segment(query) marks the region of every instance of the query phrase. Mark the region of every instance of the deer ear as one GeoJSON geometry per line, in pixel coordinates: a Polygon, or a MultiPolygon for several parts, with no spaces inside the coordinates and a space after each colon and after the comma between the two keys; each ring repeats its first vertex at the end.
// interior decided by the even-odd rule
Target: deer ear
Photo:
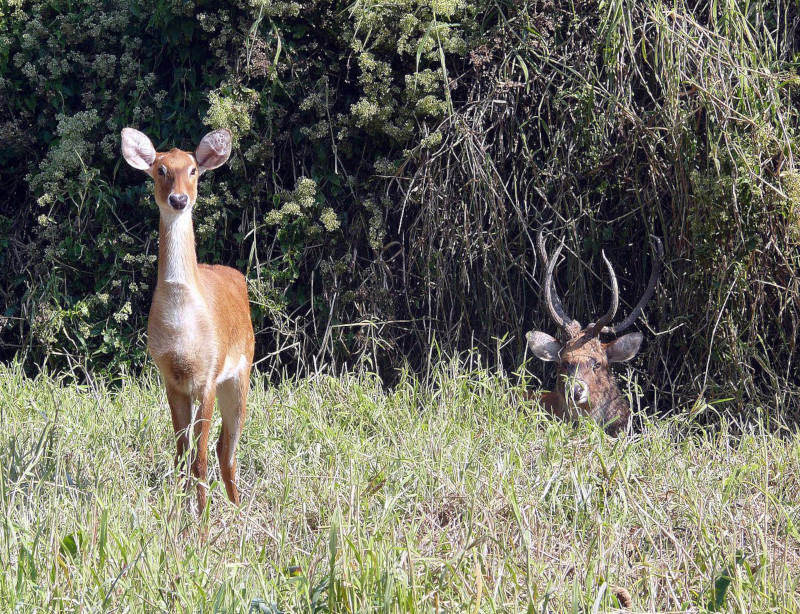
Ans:
{"type": "Polygon", "coordinates": [[[215,169],[223,165],[228,159],[230,155],[232,146],[232,140],[231,133],[226,129],[219,129],[209,133],[203,137],[195,152],[195,157],[198,163],[201,174],[207,170],[215,169]]]}
{"type": "Polygon", "coordinates": [[[618,338],[605,346],[607,358],[610,363],[627,361],[634,357],[639,351],[643,338],[642,333],[631,333],[618,338]]]}
{"type": "Polygon", "coordinates": [[[122,154],[126,161],[134,168],[141,170],[149,170],[155,162],[156,156],[156,151],[152,143],[148,137],[141,132],[130,127],[126,127],[121,131],[122,154]]]}
{"type": "Polygon", "coordinates": [[[526,336],[529,348],[538,358],[544,361],[558,361],[560,352],[563,345],[551,336],[545,333],[537,331],[530,331],[526,336]]]}

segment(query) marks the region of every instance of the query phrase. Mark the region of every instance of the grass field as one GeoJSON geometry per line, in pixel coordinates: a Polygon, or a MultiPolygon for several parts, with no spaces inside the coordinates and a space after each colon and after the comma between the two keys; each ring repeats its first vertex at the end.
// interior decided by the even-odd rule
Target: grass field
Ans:
{"type": "MultiPolygon", "coordinates": [[[[498,375],[442,363],[426,385],[409,375],[387,392],[373,375],[323,376],[271,386],[254,377],[249,417],[239,454],[243,508],[230,506],[219,483],[212,484],[211,510],[199,523],[186,513],[175,482],[170,414],[156,377],[125,380],[113,388],[100,383],[78,387],[49,378],[27,379],[15,366],[0,366],[0,607],[2,611],[297,612],[596,612],[617,609],[629,593],[632,611],[800,612],[800,437],[796,429],[766,429],[758,422],[738,426],[723,418],[715,429],[692,426],[685,418],[647,419],[639,433],[610,438],[590,423],[571,425],[551,420],[520,399],[523,391],[498,375]]],[[[212,453],[212,477],[219,479],[212,453]]]]}

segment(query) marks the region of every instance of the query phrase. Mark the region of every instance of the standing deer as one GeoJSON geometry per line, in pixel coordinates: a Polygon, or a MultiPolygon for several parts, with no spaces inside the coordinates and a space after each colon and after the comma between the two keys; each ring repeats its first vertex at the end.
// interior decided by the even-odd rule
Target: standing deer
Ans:
{"type": "Polygon", "coordinates": [[[130,127],[122,131],[122,155],[132,167],[146,172],[155,182],[155,199],[160,211],[158,269],[156,286],[149,315],[148,332],[148,349],[164,379],[177,445],[175,462],[187,489],[189,485],[184,462],[190,463],[193,477],[197,480],[197,512],[203,512],[207,499],[207,447],[215,399],[219,400],[223,426],[216,447],[222,477],[229,499],[238,506],[240,500],[236,482],[236,450],[245,420],[250,371],[254,353],[254,338],[245,277],[228,266],[197,264],[191,211],[196,200],[198,178],[207,170],[218,168],[226,162],[231,152],[231,134],[226,130],[216,130],[204,136],[193,154],[175,148],[159,154],[146,135],[130,127]]]}
{"type": "Polygon", "coordinates": [[[611,363],[628,361],[637,354],[643,339],[642,333],[629,333],[606,343],[599,341],[600,334],[619,335],[633,323],[652,296],[659,276],[663,251],[662,242],[654,237],[651,244],[656,256],[648,285],[641,299],[628,317],[617,326],[608,326],[616,315],[619,299],[618,285],[612,265],[603,252],[602,257],[608,270],[611,283],[612,295],[610,308],[598,321],[583,328],[580,323],[566,315],[553,283],[553,273],[564,244],[558,247],[552,258],[548,259],[545,248],[541,230],[536,244],[546,271],[543,287],[548,313],[563,333],[564,343],[543,332],[531,331],[526,335],[529,348],[540,360],[558,362],[557,389],[542,395],[542,402],[546,409],[559,416],[575,419],[581,415],[586,415],[605,427],[612,434],[627,424],[630,414],[629,404],[622,395],[611,371],[611,363]]]}

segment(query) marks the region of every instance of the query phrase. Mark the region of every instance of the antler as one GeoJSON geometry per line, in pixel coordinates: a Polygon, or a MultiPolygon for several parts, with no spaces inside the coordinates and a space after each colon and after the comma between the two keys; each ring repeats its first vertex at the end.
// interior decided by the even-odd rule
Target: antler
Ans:
{"type": "Polygon", "coordinates": [[[568,316],[564,310],[562,303],[559,297],[553,281],[553,274],[556,263],[564,246],[563,241],[556,250],[551,259],[548,259],[544,244],[543,229],[540,229],[537,238],[537,247],[546,272],[543,286],[545,295],[545,303],[548,309],[550,316],[561,329],[567,330],[573,319],[568,316]]]}
{"type": "Polygon", "coordinates": [[[617,279],[613,267],[602,250],[601,255],[607,267],[611,283],[612,295],[611,304],[605,315],[600,318],[597,322],[588,326],[585,331],[585,337],[589,338],[597,336],[606,329],[608,324],[612,321],[616,314],[619,303],[619,295],[617,279]]]}
{"type": "MultiPolygon", "coordinates": [[[[620,334],[633,324],[653,295],[660,273],[664,251],[662,241],[658,238],[651,235],[651,246],[655,254],[653,268],[647,287],[640,300],[627,318],[617,325],[608,326],[615,316],[618,309],[619,299],[618,283],[613,267],[604,252],[600,252],[609,274],[612,293],[611,304],[607,312],[596,322],[588,326],[583,333],[586,338],[591,338],[601,334],[620,334]]],[[[545,303],[551,317],[559,327],[569,332],[573,319],[566,314],[554,284],[553,275],[557,261],[564,246],[562,241],[554,253],[552,258],[548,259],[544,244],[543,228],[537,234],[537,246],[540,257],[546,269],[544,284],[545,303]]]]}
{"type": "MultiPolygon", "coordinates": [[[[606,334],[618,334],[629,328],[638,317],[654,292],[660,272],[664,252],[661,240],[657,237],[650,235],[652,247],[656,257],[654,261],[653,268],[647,287],[641,299],[633,310],[624,321],[617,325],[611,327],[607,326],[608,322],[603,322],[603,326],[600,332],[606,334]]],[[[616,288],[616,280],[614,280],[614,288],[616,288]]]]}

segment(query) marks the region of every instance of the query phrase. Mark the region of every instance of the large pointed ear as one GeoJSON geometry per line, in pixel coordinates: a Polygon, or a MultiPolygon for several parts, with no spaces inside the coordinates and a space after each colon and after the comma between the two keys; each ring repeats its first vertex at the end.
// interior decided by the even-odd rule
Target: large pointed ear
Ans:
{"type": "Polygon", "coordinates": [[[530,331],[526,336],[529,348],[538,358],[544,361],[559,361],[559,354],[563,345],[551,336],[545,333],[537,331],[530,331]]]}
{"type": "Polygon", "coordinates": [[[140,170],[149,170],[155,162],[156,156],[156,151],[152,143],[148,137],[138,130],[126,126],[121,132],[122,154],[126,161],[133,167],[140,170]]]}
{"type": "Polygon", "coordinates": [[[639,351],[643,338],[642,333],[630,333],[619,338],[605,345],[607,358],[610,363],[627,361],[634,357],[639,351]]]}
{"type": "Polygon", "coordinates": [[[231,133],[226,129],[219,129],[209,133],[203,137],[195,152],[195,157],[198,163],[201,174],[207,170],[215,169],[223,165],[228,159],[230,155],[232,146],[232,140],[231,133]]]}

